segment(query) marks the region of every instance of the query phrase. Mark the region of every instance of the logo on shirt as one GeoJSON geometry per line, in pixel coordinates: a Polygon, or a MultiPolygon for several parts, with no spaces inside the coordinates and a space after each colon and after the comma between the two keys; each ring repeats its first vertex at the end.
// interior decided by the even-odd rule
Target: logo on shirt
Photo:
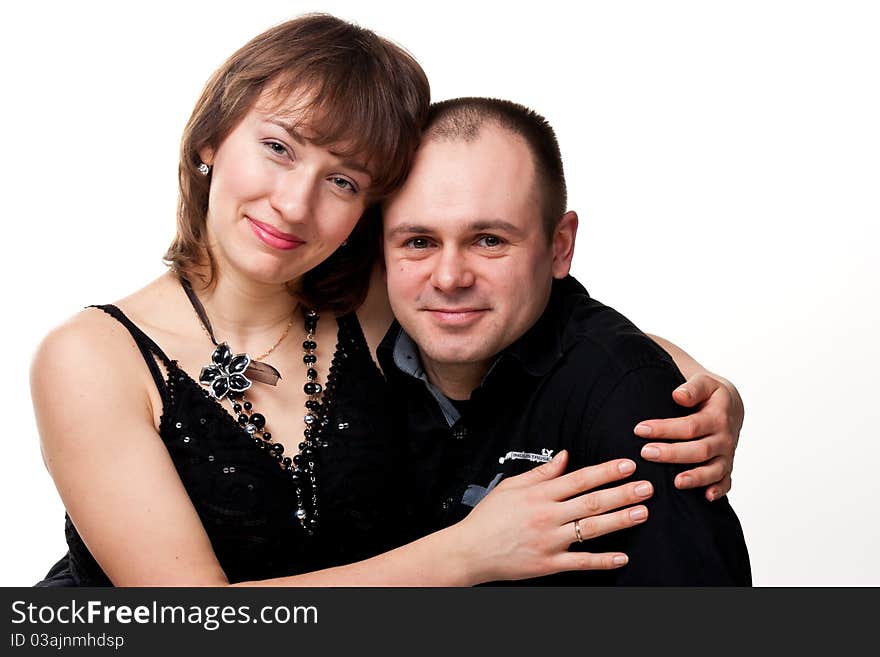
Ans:
{"type": "Polygon", "coordinates": [[[534,453],[511,451],[504,456],[499,458],[499,463],[503,465],[506,461],[515,460],[525,460],[533,462],[544,463],[549,462],[552,458],[553,450],[547,449],[542,449],[540,454],[534,453]]]}

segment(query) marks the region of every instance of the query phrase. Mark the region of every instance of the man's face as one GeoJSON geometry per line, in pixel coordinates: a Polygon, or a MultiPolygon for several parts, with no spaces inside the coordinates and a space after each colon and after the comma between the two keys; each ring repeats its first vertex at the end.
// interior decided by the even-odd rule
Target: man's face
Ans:
{"type": "Polygon", "coordinates": [[[571,253],[563,263],[543,231],[532,153],[521,137],[487,122],[475,141],[428,140],[422,145],[405,186],[384,207],[384,247],[390,303],[398,321],[419,346],[425,367],[470,363],[485,370],[496,354],[522,336],[536,321],[547,305],[553,277],[567,275],[571,253]]]}

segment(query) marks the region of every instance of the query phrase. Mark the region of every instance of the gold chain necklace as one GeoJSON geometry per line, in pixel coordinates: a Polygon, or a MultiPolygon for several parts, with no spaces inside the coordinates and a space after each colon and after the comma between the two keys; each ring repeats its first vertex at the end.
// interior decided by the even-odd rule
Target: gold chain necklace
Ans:
{"type": "MultiPolygon", "coordinates": [[[[294,314],[292,313],[291,318],[280,336],[270,348],[259,356],[252,359],[256,361],[261,361],[273,352],[287,336],[294,322],[294,314]]],[[[199,322],[199,325],[205,335],[213,341],[214,339],[202,322],[199,322]]]]}

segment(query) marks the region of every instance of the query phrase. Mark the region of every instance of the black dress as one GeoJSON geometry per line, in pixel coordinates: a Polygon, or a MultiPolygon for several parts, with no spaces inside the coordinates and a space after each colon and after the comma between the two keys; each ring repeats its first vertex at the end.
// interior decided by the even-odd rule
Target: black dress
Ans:
{"type": "MultiPolygon", "coordinates": [[[[338,317],[338,342],[328,376],[325,398],[329,399],[317,477],[321,526],[315,536],[307,536],[295,515],[296,501],[292,483],[269,452],[261,450],[220,404],[172,360],[114,305],[98,307],[122,323],[130,332],[146,361],[160,392],[163,405],[159,433],[209,537],[220,564],[231,583],[296,574],[366,558],[397,545],[399,517],[392,489],[397,465],[388,412],[389,397],[385,380],[374,362],[355,314],[338,317]]],[[[69,518],[65,515],[65,531],[69,551],[37,586],[108,586],[112,584],[87,549],[69,518]]],[[[289,449],[295,448],[300,435],[279,437],[289,449]]]]}

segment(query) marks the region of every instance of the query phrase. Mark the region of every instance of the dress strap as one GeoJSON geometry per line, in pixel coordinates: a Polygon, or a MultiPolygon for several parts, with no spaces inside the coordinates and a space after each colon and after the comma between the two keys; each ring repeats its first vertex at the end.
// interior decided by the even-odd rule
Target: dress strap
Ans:
{"type": "Polygon", "coordinates": [[[132,336],[147,364],[158,389],[164,398],[165,390],[165,378],[162,374],[156,362],[157,356],[166,367],[170,367],[172,362],[158,345],[128,318],[117,306],[110,304],[90,306],[101,310],[120,322],[129,332],[132,336]]]}

